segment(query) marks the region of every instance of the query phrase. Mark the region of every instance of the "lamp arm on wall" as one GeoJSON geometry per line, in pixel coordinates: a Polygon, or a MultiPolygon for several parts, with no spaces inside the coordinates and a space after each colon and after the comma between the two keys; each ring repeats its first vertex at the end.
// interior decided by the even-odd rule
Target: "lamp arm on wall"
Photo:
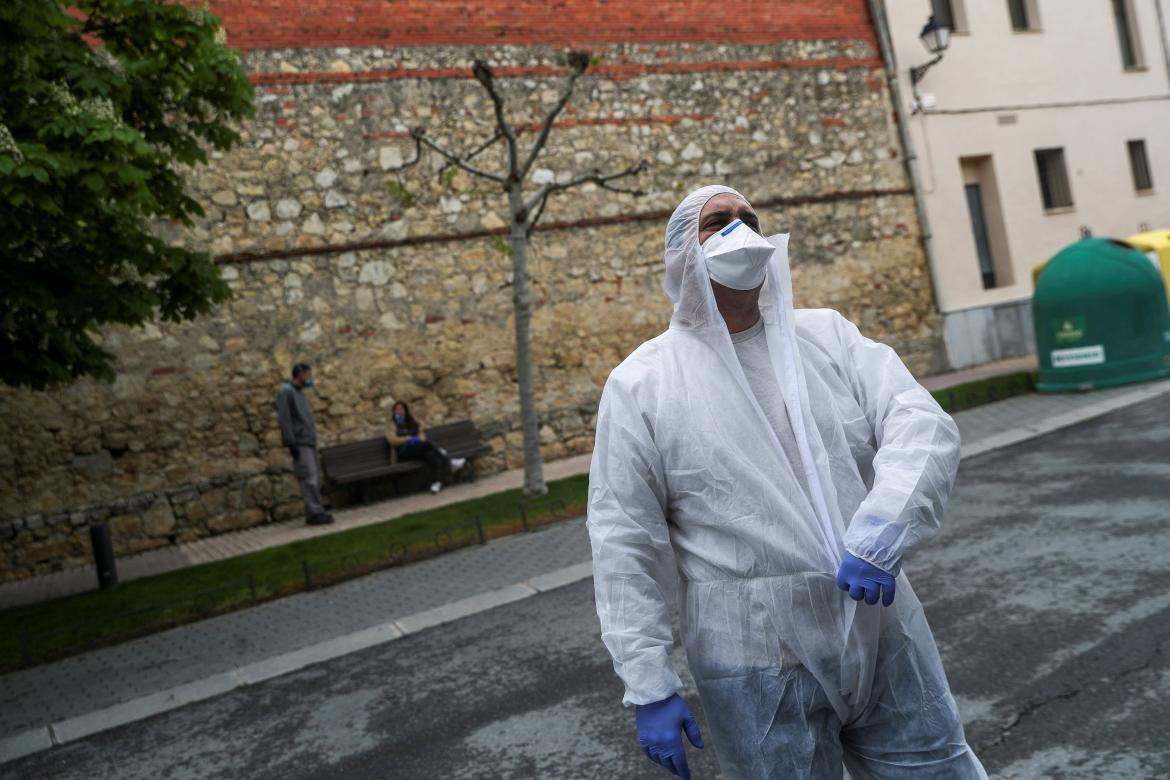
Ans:
{"type": "Polygon", "coordinates": [[[927,71],[941,60],[943,55],[940,53],[931,60],[921,65],[917,66],[911,67],[910,72],[911,81],[912,85],[916,85],[924,76],[927,71]]]}
{"type": "Polygon", "coordinates": [[[922,79],[928,70],[940,61],[943,56],[941,52],[931,60],[921,65],[911,67],[909,72],[913,99],[911,110],[912,115],[918,114],[922,111],[921,102],[921,98],[917,90],[917,85],[922,79]]]}

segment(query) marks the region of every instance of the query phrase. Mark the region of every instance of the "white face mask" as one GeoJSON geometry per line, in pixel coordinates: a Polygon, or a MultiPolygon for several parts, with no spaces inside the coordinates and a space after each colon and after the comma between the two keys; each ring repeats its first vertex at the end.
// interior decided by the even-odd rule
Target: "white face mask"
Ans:
{"type": "Polygon", "coordinates": [[[769,260],[776,247],[746,225],[741,220],[737,220],[709,237],[701,247],[705,258],[709,275],[715,282],[732,289],[744,291],[758,288],[764,281],[769,260]]]}

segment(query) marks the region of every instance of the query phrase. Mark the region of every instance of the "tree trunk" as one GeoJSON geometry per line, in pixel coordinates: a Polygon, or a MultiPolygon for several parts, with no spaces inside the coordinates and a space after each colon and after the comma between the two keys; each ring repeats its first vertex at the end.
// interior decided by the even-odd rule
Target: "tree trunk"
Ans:
{"type": "Polygon", "coordinates": [[[533,310],[527,265],[528,240],[522,194],[518,185],[509,189],[510,212],[512,216],[510,234],[513,268],[513,299],[515,318],[515,350],[523,437],[524,475],[523,493],[527,496],[547,494],[548,489],[544,481],[540,447],[540,426],[535,404],[530,326],[533,310]]]}

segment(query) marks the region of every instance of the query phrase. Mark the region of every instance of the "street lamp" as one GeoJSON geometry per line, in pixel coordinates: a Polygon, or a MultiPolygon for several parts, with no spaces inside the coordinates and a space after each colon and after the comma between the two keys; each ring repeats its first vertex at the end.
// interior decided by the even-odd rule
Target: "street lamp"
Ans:
{"type": "Polygon", "coordinates": [[[917,85],[931,67],[941,60],[950,40],[951,28],[943,24],[938,23],[932,14],[920,33],[919,37],[927,51],[935,57],[922,65],[915,66],[910,68],[910,77],[914,99],[913,114],[921,110],[921,101],[917,92],[917,85]]]}

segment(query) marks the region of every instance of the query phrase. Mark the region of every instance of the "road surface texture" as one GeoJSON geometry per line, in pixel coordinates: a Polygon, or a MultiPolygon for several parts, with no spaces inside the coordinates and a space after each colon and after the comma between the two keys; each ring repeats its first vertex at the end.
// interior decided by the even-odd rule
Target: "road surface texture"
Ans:
{"type": "MultiPolygon", "coordinates": [[[[1170,778],[1170,587],[1170,396],[1163,396],[1075,426],[965,460],[942,535],[905,563],[935,632],[972,743],[993,778],[1170,778]]],[[[599,639],[590,579],[0,766],[4,778],[138,778],[149,780],[200,778],[602,778],[667,777],[648,762],[636,745],[632,714],[620,707],[621,690],[599,639]]],[[[689,750],[695,778],[719,776],[712,750],[689,750]]],[[[684,693],[703,725],[707,720],[691,687],[684,693]]]]}

